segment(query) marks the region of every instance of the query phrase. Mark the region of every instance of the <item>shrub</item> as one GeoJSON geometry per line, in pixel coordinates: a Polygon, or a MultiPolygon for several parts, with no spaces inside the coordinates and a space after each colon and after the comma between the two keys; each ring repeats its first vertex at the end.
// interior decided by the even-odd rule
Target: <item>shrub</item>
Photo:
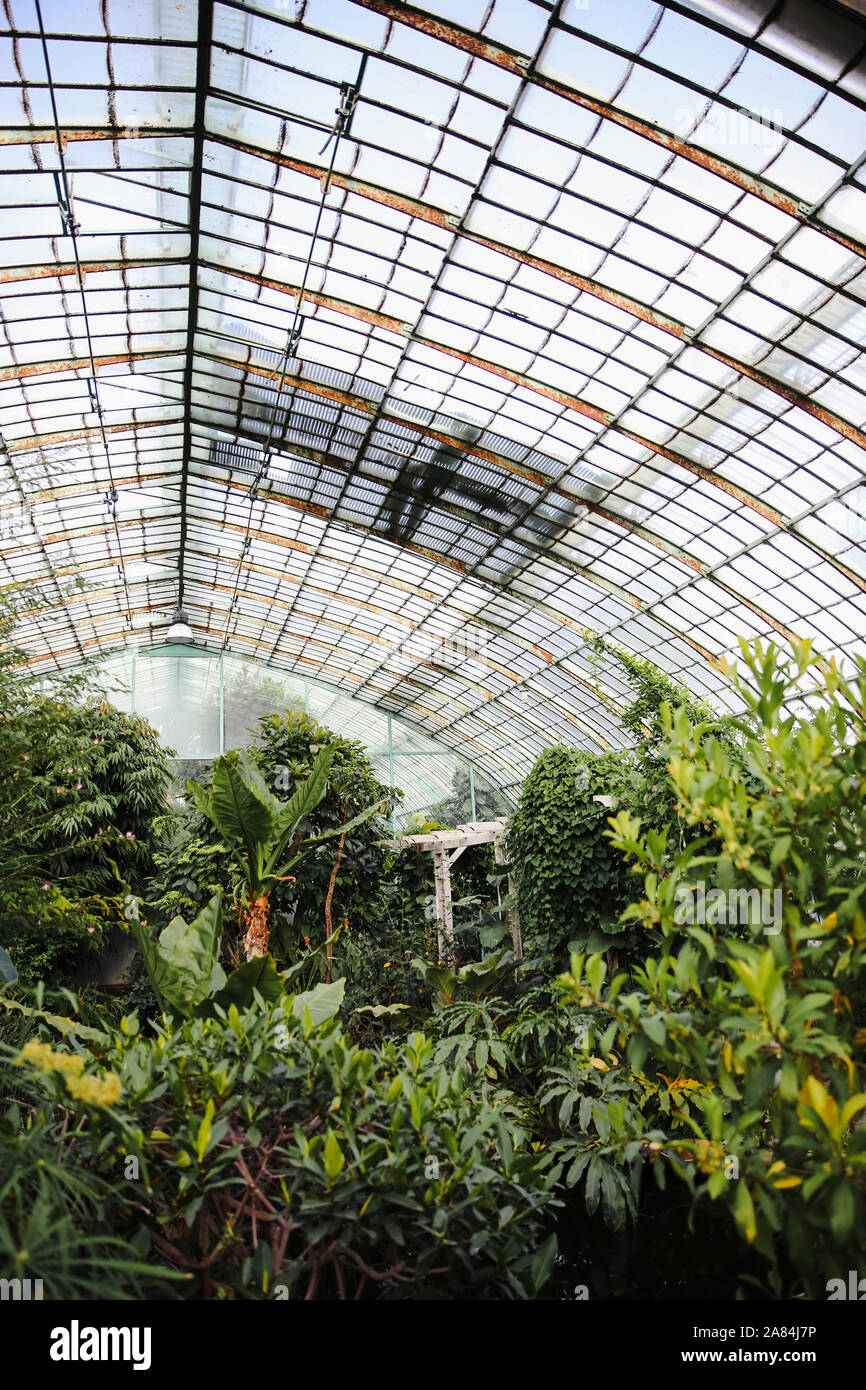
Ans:
{"type": "MultiPolygon", "coordinates": [[[[270,896],[271,949],[282,964],[296,962],[308,937],[314,949],[326,940],[326,907],[336,934],[348,915],[356,932],[377,931],[384,908],[383,869],[387,853],[379,842],[390,833],[389,812],[399,796],[377,780],[363,745],[333,733],[302,712],[287,711],[263,717],[247,755],[276,797],[287,803],[311,774],[316,758],[325,748],[334,752],[323,798],[303,821],[306,837],[332,837],[306,856],[294,883],[277,883],[270,896]],[[381,813],[350,830],[336,860],[342,826],[377,802],[383,802],[381,813]]],[[[148,894],[155,915],[163,922],[178,913],[192,915],[220,888],[229,901],[243,897],[243,875],[232,867],[224,845],[210,819],[188,804],[166,823],[167,842],[156,858],[157,869],[148,894]]],[[[206,793],[210,788],[213,766],[201,778],[206,793]]],[[[234,768],[241,755],[233,751],[223,759],[234,768]]]]}
{"type": "Polygon", "coordinates": [[[174,1269],[195,1275],[186,1294],[203,1298],[320,1297],[528,1297],[542,1288],[553,1264],[556,1244],[547,1231],[558,1171],[495,1106],[485,1076],[435,1062],[433,1041],[420,1034],[365,1050],[348,1041],[333,1014],[343,990],[336,985],[240,1011],[233,1006],[213,1017],[157,1022],[154,1036],[143,1036],[133,1016],[101,1039],[70,1033],[63,1051],[30,1043],[23,1058],[34,1077],[68,1108],[89,1118],[83,1133],[97,1170],[107,1177],[137,1159],[142,1181],[126,1183],[127,1212],[140,1210],[151,1252],[174,1269]]]}
{"type": "Polygon", "coordinates": [[[129,1191],[119,1171],[110,1176],[93,1172],[88,1143],[70,1122],[72,1106],[56,1103],[55,1096],[31,1084],[26,1068],[15,1065],[15,1052],[8,1046],[0,1043],[0,1083],[5,1102],[0,1118],[0,1278],[42,1281],[43,1297],[54,1300],[89,1299],[136,1299],[166,1296],[179,1276],[141,1258],[148,1246],[147,1236],[128,1201],[129,1191]]]}
{"type": "Polygon", "coordinates": [[[0,669],[0,861],[0,939],[25,983],[72,969],[85,951],[103,944],[111,926],[124,923],[123,900],[128,887],[137,892],[153,867],[154,821],[167,808],[168,761],[153,729],[141,718],[124,715],[106,702],[87,698],[81,682],[71,677],[55,694],[44,693],[15,678],[6,650],[0,669]]]}
{"type": "Polygon", "coordinates": [[[866,931],[863,864],[866,835],[866,661],[860,658],[850,682],[799,643],[788,656],[758,643],[743,647],[744,667],[732,677],[747,714],[741,725],[742,755],[733,755],[712,731],[680,711],[663,708],[664,754],[680,820],[699,837],[678,849],[666,831],[647,831],[624,810],[611,820],[610,839],[643,878],[643,896],[624,916],[640,923],[653,950],[630,980],[621,973],[607,983],[603,958],[576,954],[562,984],[578,1002],[606,1015],[603,1026],[591,1025],[596,1048],[609,1072],[622,1079],[623,1104],[599,1103],[591,1117],[607,1155],[631,1162],[640,1154],[672,1167],[696,1193],[727,1205],[744,1239],[765,1258],[768,1287],[777,1294],[825,1296],[829,1281],[858,1266],[866,1239],[866,1095],[864,1091],[866,931]],[[725,920],[731,904],[738,906],[736,923],[725,920]],[[632,1080],[637,1079],[643,1096],[635,1100],[632,1080]],[[694,910],[701,889],[706,911],[694,910]]]}

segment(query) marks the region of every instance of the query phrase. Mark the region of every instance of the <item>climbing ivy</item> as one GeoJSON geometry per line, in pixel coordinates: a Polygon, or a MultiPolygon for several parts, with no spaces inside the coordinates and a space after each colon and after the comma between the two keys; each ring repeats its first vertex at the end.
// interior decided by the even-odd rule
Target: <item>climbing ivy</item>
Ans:
{"type": "Polygon", "coordinates": [[[707,704],[696,697],[684,686],[647,659],[638,657],[623,647],[596,634],[591,640],[590,650],[597,662],[605,656],[614,659],[619,665],[628,684],[634,692],[634,698],[625,708],[617,711],[619,721],[634,740],[638,756],[642,760],[657,753],[665,738],[660,709],[665,702],[673,708],[684,708],[690,719],[696,722],[712,721],[724,725],[729,723],[707,704]]]}
{"type": "Polygon", "coordinates": [[[591,635],[587,650],[598,671],[611,659],[617,663],[634,695],[630,703],[615,712],[633,745],[620,752],[595,755],[559,745],[544,751],[527,779],[509,834],[509,850],[518,875],[522,919],[529,949],[559,956],[577,941],[579,950],[602,951],[615,944],[621,958],[635,942],[632,928],[617,919],[638,892],[628,870],[612,856],[606,835],[610,816],[625,809],[651,827],[670,826],[681,850],[695,832],[676,817],[676,803],[665,764],[666,735],[662,708],[682,709],[690,720],[712,730],[731,758],[742,764],[742,732],[731,717],[722,716],[651,662],[598,635],[591,635]],[[615,805],[606,806],[593,799],[599,795],[615,798],[615,805]]]}
{"type": "Polygon", "coordinates": [[[528,954],[539,952],[554,960],[564,955],[572,942],[592,943],[593,950],[604,950],[609,944],[628,945],[631,934],[618,924],[619,914],[635,894],[628,871],[605,837],[609,817],[616,808],[594,801],[595,796],[615,797],[618,806],[631,806],[635,794],[636,776],[623,756],[613,753],[594,755],[559,744],[542,753],[525,783],[518,808],[509,828],[508,851],[518,877],[521,917],[528,954]]]}

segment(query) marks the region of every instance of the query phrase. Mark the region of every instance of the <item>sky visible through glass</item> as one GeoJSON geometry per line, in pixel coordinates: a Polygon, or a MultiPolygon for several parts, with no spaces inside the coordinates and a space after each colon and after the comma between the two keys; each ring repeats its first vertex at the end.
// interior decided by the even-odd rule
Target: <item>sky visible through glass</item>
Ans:
{"type": "Polygon", "coordinates": [[[0,537],[3,583],[26,585],[34,606],[23,637],[34,672],[157,645],[180,601],[205,652],[232,651],[395,715],[511,786],[554,739],[593,750],[622,745],[623,674],[590,652],[596,632],[657,664],[724,708],[729,694],[716,664],[744,637],[798,634],[845,661],[863,648],[866,577],[866,374],[860,345],[866,320],[866,26],[841,6],[725,0],[399,3],[394,0],[275,0],[271,3],[10,0],[1,43],[0,537]]]}

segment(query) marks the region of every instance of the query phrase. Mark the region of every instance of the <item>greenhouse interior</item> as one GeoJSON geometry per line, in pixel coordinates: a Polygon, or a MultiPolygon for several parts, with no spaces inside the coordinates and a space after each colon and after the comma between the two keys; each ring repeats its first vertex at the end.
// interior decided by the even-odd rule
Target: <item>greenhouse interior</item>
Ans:
{"type": "MultiPolygon", "coordinates": [[[[683,1357],[718,1310],[738,1306],[741,1342],[715,1359],[814,1360],[815,1304],[866,1299],[866,238],[866,3],[862,0],[64,0],[4,0],[0,321],[0,1298],[36,1302],[176,1303],[493,1301],[699,1305],[674,1341],[683,1357]]],[[[130,1358],[79,1322],[55,1331],[51,1360],[130,1358]]]]}

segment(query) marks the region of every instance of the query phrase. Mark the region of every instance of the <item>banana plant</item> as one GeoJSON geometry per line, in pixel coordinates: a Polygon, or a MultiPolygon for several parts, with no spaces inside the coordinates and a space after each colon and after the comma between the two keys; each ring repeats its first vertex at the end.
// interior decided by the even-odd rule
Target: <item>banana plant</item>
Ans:
{"type": "Polygon", "coordinates": [[[374,804],[346,823],[319,834],[304,836],[304,824],[324,796],[335,748],[329,744],[318,753],[309,777],[286,803],[274,795],[246,750],[240,752],[236,766],[224,756],[217,759],[209,790],[190,780],[188,787],[198,809],[212,822],[243,875],[242,913],[246,928],[244,944],[247,961],[267,954],[269,935],[268,920],[271,894],[278,883],[295,880],[289,871],[315,846],[336,835],[344,835],[382,809],[384,802],[374,804]]]}

